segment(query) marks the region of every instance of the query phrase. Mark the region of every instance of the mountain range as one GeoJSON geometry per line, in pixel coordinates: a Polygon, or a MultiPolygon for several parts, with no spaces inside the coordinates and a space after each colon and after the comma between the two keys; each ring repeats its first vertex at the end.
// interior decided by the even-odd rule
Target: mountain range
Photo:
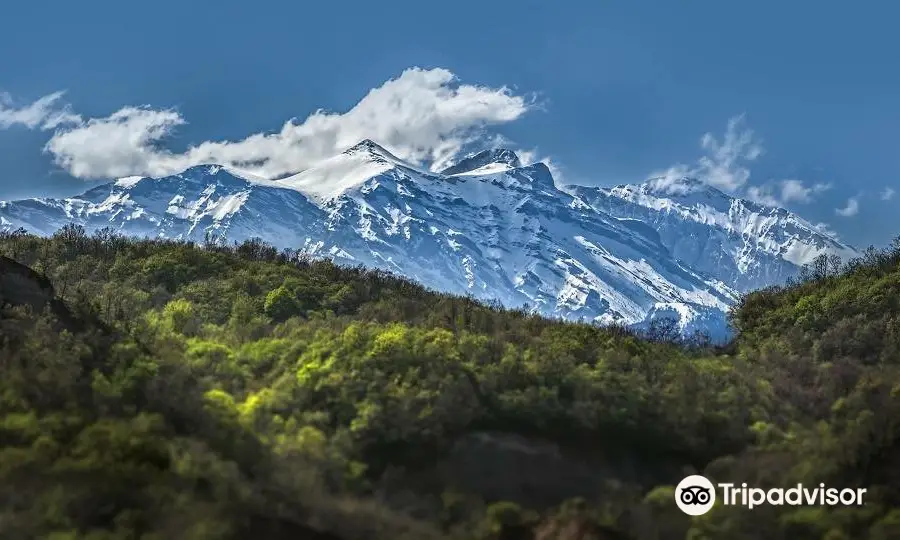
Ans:
{"type": "Polygon", "coordinates": [[[431,288],[574,320],[642,327],[659,318],[674,318],[682,332],[703,331],[716,340],[728,336],[727,311],[743,292],[784,281],[821,253],[855,256],[857,251],[791,212],[736,198],[694,179],[653,179],[644,183],[611,187],[559,186],[544,163],[523,164],[513,151],[495,148],[470,155],[443,171],[433,172],[402,160],[368,139],[306,171],[273,181],[217,165],[196,166],[169,177],[125,177],[66,199],[35,198],[0,203],[0,229],[22,228],[45,236],[72,222],[90,231],[110,227],[127,235],[235,242],[257,237],[275,246],[333,259],[340,264],[373,266],[412,278],[431,288]]]}

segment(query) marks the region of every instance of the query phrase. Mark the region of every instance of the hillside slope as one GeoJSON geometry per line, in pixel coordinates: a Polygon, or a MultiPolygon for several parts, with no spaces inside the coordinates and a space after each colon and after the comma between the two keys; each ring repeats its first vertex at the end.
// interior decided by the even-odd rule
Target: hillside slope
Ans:
{"type": "Polygon", "coordinates": [[[59,297],[85,326],[60,332],[58,309],[36,312],[34,294],[26,303],[3,291],[0,397],[0,496],[5,501],[0,528],[2,538],[306,538],[326,540],[419,538],[550,539],[760,538],[771,539],[896,538],[900,518],[900,390],[900,252],[872,253],[835,276],[827,268],[797,286],[749,294],[735,315],[739,339],[725,350],[691,350],[640,340],[624,331],[553,321],[440,293],[378,272],[337,267],[329,262],[287,258],[262,243],[203,249],[177,242],[128,240],[103,232],[90,236],[71,226],[49,238],[6,234],[0,237],[0,254],[47,275],[53,289],[37,276],[34,289],[59,297]],[[693,470],[715,479],[764,487],[803,484],[869,488],[870,499],[860,508],[761,507],[754,510],[721,506],[693,521],[675,509],[672,485],[693,470]]]}

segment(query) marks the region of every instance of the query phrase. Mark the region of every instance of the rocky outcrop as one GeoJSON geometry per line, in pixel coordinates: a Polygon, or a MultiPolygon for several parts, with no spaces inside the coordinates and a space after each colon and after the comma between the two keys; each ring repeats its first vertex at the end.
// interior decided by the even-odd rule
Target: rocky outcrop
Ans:
{"type": "Polygon", "coordinates": [[[4,256],[0,256],[0,307],[15,307],[26,306],[35,312],[42,312],[48,308],[55,316],[57,320],[69,330],[76,331],[83,329],[83,325],[57,297],[51,282],[47,277],[12,259],[4,256]]]}

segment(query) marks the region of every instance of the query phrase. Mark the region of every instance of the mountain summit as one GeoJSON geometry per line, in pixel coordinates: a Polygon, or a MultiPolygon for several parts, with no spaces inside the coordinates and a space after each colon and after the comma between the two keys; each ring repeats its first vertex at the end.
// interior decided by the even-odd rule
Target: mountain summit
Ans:
{"type": "Polygon", "coordinates": [[[727,334],[725,314],[742,290],[784,280],[819,253],[849,253],[853,251],[786,210],[763,207],[691,184],[691,189],[662,191],[659,182],[603,188],[576,186],[558,189],[548,168],[542,163],[523,166],[513,151],[498,149],[476,153],[440,173],[428,172],[398,158],[373,141],[366,140],[304,172],[278,180],[263,180],[215,165],[195,166],[179,174],[160,178],[127,177],[67,199],[32,199],[0,203],[0,229],[23,228],[46,235],[73,221],[92,231],[107,226],[129,235],[201,240],[207,237],[229,242],[258,237],[274,245],[352,265],[362,264],[402,274],[435,289],[534,310],[542,314],[605,324],[643,325],[658,317],[675,317],[683,331],[703,330],[720,339],[727,334]]]}
{"type": "Polygon", "coordinates": [[[521,162],[517,154],[511,150],[505,149],[490,149],[469,155],[461,160],[456,164],[441,171],[442,175],[453,175],[481,170],[491,165],[497,165],[501,168],[516,168],[521,167],[521,162]]]}
{"type": "Polygon", "coordinates": [[[355,154],[366,153],[372,156],[380,157],[392,161],[400,161],[399,159],[382,146],[370,139],[364,139],[358,143],[343,152],[345,154],[351,155],[355,154]]]}

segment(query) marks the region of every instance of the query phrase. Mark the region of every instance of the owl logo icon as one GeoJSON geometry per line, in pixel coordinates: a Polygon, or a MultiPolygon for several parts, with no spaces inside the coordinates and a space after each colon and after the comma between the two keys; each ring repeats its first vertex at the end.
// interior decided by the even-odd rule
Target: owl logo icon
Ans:
{"type": "Polygon", "coordinates": [[[708,512],[714,504],[715,500],[715,489],[712,483],[706,478],[699,475],[693,475],[687,477],[680,481],[675,490],[675,501],[680,510],[689,515],[694,516],[702,515],[708,512]]]}

